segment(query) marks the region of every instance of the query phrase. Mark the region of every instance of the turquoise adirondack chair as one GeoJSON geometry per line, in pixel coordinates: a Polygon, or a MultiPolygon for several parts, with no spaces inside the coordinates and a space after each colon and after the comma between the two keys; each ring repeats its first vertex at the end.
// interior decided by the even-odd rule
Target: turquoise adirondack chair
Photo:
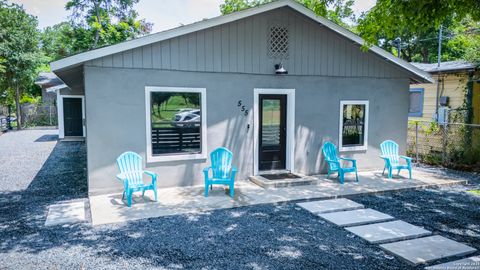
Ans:
{"type": "Polygon", "coordinates": [[[341,184],[345,183],[344,182],[344,173],[354,172],[356,176],[356,180],[358,183],[358,177],[356,161],[355,159],[338,157],[337,155],[337,151],[336,147],[333,143],[329,142],[325,142],[322,147],[322,151],[328,166],[328,178],[332,172],[337,172],[341,184]],[[342,167],[341,160],[348,161],[352,163],[352,167],[342,167]]]}
{"type": "Polygon", "coordinates": [[[203,169],[205,180],[205,197],[208,197],[209,189],[215,184],[228,185],[229,187],[230,195],[233,199],[234,193],[234,181],[237,170],[236,168],[232,166],[232,161],[233,155],[231,151],[224,147],[220,147],[215,150],[210,154],[211,162],[211,166],[203,169]],[[209,170],[213,171],[211,177],[209,175],[209,170]]]}
{"type": "Polygon", "coordinates": [[[122,197],[122,201],[126,196],[127,200],[127,206],[130,207],[132,200],[132,194],[135,192],[142,191],[142,198],[146,192],[144,191],[151,190],[154,192],[154,198],[157,202],[157,193],[156,184],[157,174],[146,170],[142,170],[142,160],[141,156],[134,152],[126,152],[117,157],[117,164],[119,168],[120,172],[116,177],[123,182],[124,186],[124,191],[122,197]],[[149,175],[152,180],[150,184],[144,184],[142,177],[143,174],[149,175]]]}
{"type": "Polygon", "coordinates": [[[391,140],[387,140],[382,142],[380,146],[382,155],[380,157],[385,160],[385,165],[382,174],[382,176],[387,168],[388,172],[388,178],[392,178],[392,170],[397,169],[399,174],[402,169],[407,169],[409,172],[409,178],[411,179],[412,177],[411,158],[404,156],[399,155],[399,148],[398,144],[391,140]],[[404,159],[406,162],[406,164],[402,164],[399,160],[404,159]]]}

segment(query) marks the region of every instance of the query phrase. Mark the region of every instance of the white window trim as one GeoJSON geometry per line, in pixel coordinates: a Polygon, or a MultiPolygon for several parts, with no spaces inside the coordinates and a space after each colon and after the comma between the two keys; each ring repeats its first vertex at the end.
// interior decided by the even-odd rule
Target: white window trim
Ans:
{"type": "Polygon", "coordinates": [[[59,135],[59,139],[64,139],[65,137],[64,123],[63,102],[63,98],[80,98],[82,101],[82,126],[83,132],[82,137],[86,137],[86,133],[85,120],[86,117],[85,112],[86,112],[85,107],[85,96],[83,95],[62,95],[60,94],[60,90],[57,90],[57,113],[58,123],[59,135]]]}
{"type": "Polygon", "coordinates": [[[172,87],[145,86],[145,97],[146,119],[146,145],[147,161],[148,163],[161,162],[184,160],[207,159],[207,121],[206,112],[207,108],[206,93],[206,88],[194,88],[172,87]],[[151,130],[151,118],[150,97],[152,92],[186,92],[201,93],[201,153],[191,154],[176,154],[170,155],[170,154],[155,156],[152,153],[151,130]]]}
{"type": "Polygon", "coordinates": [[[367,100],[342,100],[341,102],[340,100],[339,122],[339,151],[343,152],[346,151],[363,151],[367,150],[368,144],[368,138],[369,116],[369,101],[367,100]],[[344,105],[365,105],[365,119],[364,140],[364,144],[360,146],[351,146],[343,147],[342,129],[343,127],[343,109],[344,105]]]}
{"type": "Polygon", "coordinates": [[[287,127],[286,142],[286,169],[294,173],[294,163],[295,127],[295,89],[286,89],[254,88],[254,102],[253,111],[254,121],[253,119],[254,127],[254,175],[258,175],[259,171],[259,121],[259,94],[272,94],[287,95],[287,116],[286,123],[287,127]]]}

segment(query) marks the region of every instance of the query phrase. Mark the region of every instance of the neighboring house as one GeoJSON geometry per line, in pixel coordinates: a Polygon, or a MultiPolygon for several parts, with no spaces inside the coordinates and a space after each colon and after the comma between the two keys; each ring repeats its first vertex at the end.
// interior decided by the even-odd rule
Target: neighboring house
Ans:
{"type": "Polygon", "coordinates": [[[410,89],[410,99],[409,120],[435,121],[437,108],[437,97],[438,99],[439,121],[443,122],[442,120],[453,122],[466,122],[476,124],[480,124],[480,83],[479,78],[480,73],[476,68],[474,64],[463,61],[452,61],[441,63],[439,68],[437,63],[432,64],[416,63],[411,63],[415,66],[431,74],[436,83],[432,84],[411,84],[410,89]],[[472,110],[469,118],[468,108],[472,110]],[[437,95],[437,87],[438,89],[438,98],[437,95]]]}
{"type": "Polygon", "coordinates": [[[35,81],[35,84],[39,86],[42,90],[41,95],[42,93],[42,103],[48,105],[55,105],[56,103],[56,95],[55,91],[53,91],[49,90],[49,88],[64,84],[62,80],[59,78],[52,72],[41,72],[35,81]]]}
{"type": "Polygon", "coordinates": [[[84,117],[83,98],[83,90],[79,91],[78,88],[73,88],[77,90],[73,90],[52,72],[44,72],[39,74],[39,76],[34,83],[38,85],[42,88],[42,103],[47,104],[56,105],[57,110],[59,133],[59,138],[63,140],[66,136],[72,138],[85,136],[85,129],[83,121],[84,117]]]}
{"type": "Polygon", "coordinates": [[[89,194],[95,194],[121,191],[124,187],[114,179],[118,171],[114,160],[124,151],[134,151],[143,156],[146,168],[159,174],[158,186],[162,187],[203,184],[202,169],[207,166],[210,152],[220,146],[228,147],[234,154],[234,164],[239,168],[238,179],[245,179],[262,171],[285,170],[307,175],[317,174],[326,171],[320,148],[325,141],[331,141],[338,145],[342,155],[356,158],[360,169],[383,168],[383,160],[379,158],[379,144],[385,139],[397,140],[403,153],[406,147],[410,81],[427,83],[432,81],[429,74],[377,47],[371,47],[367,53],[361,49],[363,40],[349,31],[321,17],[294,1],[284,0],[199,22],[114,45],[86,52],[53,62],[50,67],[76,94],[83,111],[76,116],[85,115],[89,189],[89,194]]]}

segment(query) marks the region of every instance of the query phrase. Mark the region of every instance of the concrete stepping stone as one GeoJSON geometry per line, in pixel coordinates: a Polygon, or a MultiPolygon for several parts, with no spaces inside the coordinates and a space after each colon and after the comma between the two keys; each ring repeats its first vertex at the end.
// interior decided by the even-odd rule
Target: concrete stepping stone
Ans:
{"type": "Polygon", "coordinates": [[[45,223],[45,226],[50,226],[55,225],[73,223],[84,222],[86,221],[85,210],[85,205],[84,200],[80,202],[73,202],[61,204],[51,205],[49,209],[45,223]]]}
{"type": "Polygon", "coordinates": [[[431,266],[424,269],[428,270],[453,270],[458,269],[471,270],[480,269],[480,256],[473,256],[475,257],[471,257],[463,259],[445,263],[431,266]]]}
{"type": "Polygon", "coordinates": [[[364,206],[353,201],[345,198],[341,198],[339,199],[335,199],[315,201],[300,203],[296,203],[301,207],[310,212],[317,214],[334,212],[351,210],[360,209],[364,208],[364,206]]]}
{"type": "Polygon", "coordinates": [[[397,241],[404,240],[426,236],[431,234],[431,232],[422,228],[408,223],[403,221],[398,220],[396,221],[387,222],[346,228],[349,231],[366,240],[370,243],[381,243],[397,241]]]}
{"type": "Polygon", "coordinates": [[[359,209],[355,210],[345,211],[331,213],[319,214],[319,216],[339,226],[345,227],[363,225],[372,223],[388,221],[394,219],[392,216],[388,215],[372,209],[359,209]]]}
{"type": "Polygon", "coordinates": [[[466,245],[441,236],[437,235],[426,237],[379,245],[381,248],[397,256],[414,265],[431,262],[432,261],[448,257],[467,255],[476,251],[476,249],[466,245]]]}

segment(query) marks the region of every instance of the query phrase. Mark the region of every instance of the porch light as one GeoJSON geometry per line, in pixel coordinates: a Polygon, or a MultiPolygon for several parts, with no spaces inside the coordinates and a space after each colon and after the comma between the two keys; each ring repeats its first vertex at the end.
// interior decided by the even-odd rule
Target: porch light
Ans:
{"type": "Polygon", "coordinates": [[[275,69],[275,73],[281,75],[289,74],[288,73],[288,71],[284,68],[282,63],[281,63],[274,65],[275,69]]]}

